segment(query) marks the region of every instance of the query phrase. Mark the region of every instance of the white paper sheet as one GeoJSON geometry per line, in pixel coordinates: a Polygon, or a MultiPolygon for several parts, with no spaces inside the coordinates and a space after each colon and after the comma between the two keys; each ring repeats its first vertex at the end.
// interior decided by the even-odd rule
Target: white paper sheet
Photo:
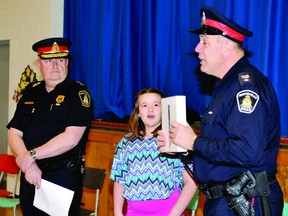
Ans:
{"type": "Polygon", "coordinates": [[[53,216],[67,216],[69,211],[70,206],[74,195],[74,191],[68,189],[53,183],[43,179],[41,181],[41,186],[38,190],[35,186],[35,194],[34,201],[33,205],[38,208],[50,215],[53,216]]]}
{"type": "Polygon", "coordinates": [[[187,150],[180,147],[176,145],[169,139],[169,135],[171,124],[174,120],[175,121],[184,125],[186,125],[187,124],[186,119],[186,96],[182,95],[177,95],[179,96],[174,96],[163,98],[161,99],[162,119],[162,130],[164,130],[168,140],[169,144],[170,145],[166,147],[168,148],[163,151],[166,152],[187,152],[187,150]]]}

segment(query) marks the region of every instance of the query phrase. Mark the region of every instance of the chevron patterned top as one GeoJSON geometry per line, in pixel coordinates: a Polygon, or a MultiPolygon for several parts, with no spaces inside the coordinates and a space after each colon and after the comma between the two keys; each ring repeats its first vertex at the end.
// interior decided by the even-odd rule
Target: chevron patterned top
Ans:
{"type": "Polygon", "coordinates": [[[143,139],[139,137],[132,140],[127,140],[124,136],[118,144],[115,151],[114,159],[111,170],[110,178],[115,181],[125,186],[123,194],[124,198],[131,201],[164,199],[170,196],[174,192],[175,188],[182,189],[183,180],[182,177],[182,173],[184,166],[180,159],[172,156],[167,157],[157,150],[157,138],[143,139]]]}

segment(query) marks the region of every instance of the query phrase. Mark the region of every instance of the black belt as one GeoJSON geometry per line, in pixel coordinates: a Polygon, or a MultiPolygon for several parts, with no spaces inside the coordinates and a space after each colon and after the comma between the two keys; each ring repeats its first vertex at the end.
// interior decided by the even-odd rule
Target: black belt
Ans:
{"type": "Polygon", "coordinates": [[[61,169],[66,168],[72,171],[77,170],[75,169],[80,168],[80,164],[79,162],[72,159],[69,159],[61,162],[57,162],[59,161],[52,163],[54,162],[46,163],[39,163],[38,165],[41,170],[45,172],[52,172],[57,171],[61,169]]]}
{"type": "Polygon", "coordinates": [[[216,199],[223,196],[223,194],[222,189],[224,184],[219,184],[211,186],[209,186],[205,184],[199,184],[199,190],[204,194],[207,199],[216,199]]]}
{"type": "MultiPolygon", "coordinates": [[[[205,184],[199,184],[199,190],[204,194],[206,198],[211,199],[216,199],[223,196],[223,187],[226,183],[222,184],[209,185],[205,184]]],[[[268,176],[268,181],[270,185],[276,182],[276,176],[268,176]]]]}
{"type": "Polygon", "coordinates": [[[50,172],[56,171],[65,167],[66,167],[66,164],[63,162],[59,163],[48,163],[38,164],[39,167],[42,171],[47,172],[47,171],[50,172]]]}

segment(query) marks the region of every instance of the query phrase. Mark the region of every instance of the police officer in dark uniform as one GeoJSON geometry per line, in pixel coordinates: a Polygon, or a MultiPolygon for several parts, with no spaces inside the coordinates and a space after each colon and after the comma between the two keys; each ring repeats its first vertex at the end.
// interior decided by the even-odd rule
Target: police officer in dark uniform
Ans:
{"type": "MultiPolygon", "coordinates": [[[[202,7],[200,12],[202,17],[202,24],[200,29],[190,31],[199,35],[200,41],[195,49],[200,60],[200,68],[202,72],[209,74],[218,78],[209,104],[201,122],[200,135],[196,135],[191,127],[174,122],[171,127],[170,137],[174,143],[191,151],[189,157],[193,158],[194,167],[193,174],[199,184],[199,188],[206,197],[204,212],[204,216],[233,215],[267,215],[282,216],[283,194],[275,176],[277,172],[276,165],[276,159],[280,144],[280,110],[274,89],[269,81],[260,71],[250,64],[245,55],[242,43],[245,37],[250,37],[254,34],[227,18],[211,7],[202,7]]],[[[163,131],[159,131],[158,136],[160,152],[167,144],[167,140],[163,131]]]]}
{"type": "Polygon", "coordinates": [[[25,91],[18,104],[14,116],[7,126],[9,130],[8,137],[8,143],[12,151],[16,157],[17,164],[22,170],[20,190],[20,199],[23,216],[27,216],[48,215],[33,206],[35,187],[41,187],[41,178],[74,191],[75,192],[69,212],[69,215],[76,215],[78,209],[80,205],[82,194],[82,174],[84,163],[84,155],[90,129],[90,123],[92,118],[93,104],[91,97],[85,85],[68,78],[68,66],[70,57],[69,52],[71,41],[64,38],[48,38],[35,43],[32,48],[38,53],[38,65],[42,75],[43,81],[32,83],[26,87],[25,91]]]}

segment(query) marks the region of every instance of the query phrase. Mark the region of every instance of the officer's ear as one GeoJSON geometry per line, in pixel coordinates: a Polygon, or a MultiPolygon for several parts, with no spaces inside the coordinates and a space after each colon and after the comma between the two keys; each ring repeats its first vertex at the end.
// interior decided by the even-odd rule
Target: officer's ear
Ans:
{"type": "Polygon", "coordinates": [[[226,38],[225,39],[225,40],[223,44],[225,53],[227,57],[231,55],[233,52],[235,48],[236,50],[236,43],[233,41],[226,38]]]}

